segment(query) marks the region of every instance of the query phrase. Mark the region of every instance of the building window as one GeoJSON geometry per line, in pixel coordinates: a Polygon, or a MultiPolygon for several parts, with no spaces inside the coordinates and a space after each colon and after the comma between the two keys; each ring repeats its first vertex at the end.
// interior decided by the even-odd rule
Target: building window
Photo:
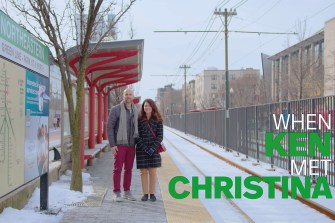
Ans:
{"type": "Polygon", "coordinates": [[[302,57],[303,61],[304,66],[305,65],[309,65],[310,63],[310,46],[308,46],[304,48],[303,55],[303,59],[302,57]]]}
{"type": "Polygon", "coordinates": [[[292,53],[291,54],[291,58],[292,62],[297,63],[298,61],[298,59],[299,51],[297,50],[292,53]]]}
{"type": "Polygon", "coordinates": [[[215,84],[211,84],[211,89],[217,89],[217,85],[215,84]]]}
{"type": "Polygon", "coordinates": [[[321,45],[321,61],[323,65],[324,63],[324,43],[322,40],[321,45]]]}
{"type": "Polygon", "coordinates": [[[276,74],[279,75],[279,72],[280,68],[279,70],[280,66],[280,60],[278,60],[280,59],[276,60],[275,64],[276,68],[276,74]]]}
{"type": "Polygon", "coordinates": [[[283,57],[282,62],[282,73],[284,74],[288,74],[288,56],[287,55],[283,57]]]}
{"type": "Polygon", "coordinates": [[[212,76],[211,74],[211,80],[217,80],[217,75],[213,74],[212,76]]]}
{"type": "Polygon", "coordinates": [[[318,64],[319,54],[319,44],[317,43],[315,43],[314,48],[314,60],[315,64],[318,64]]]}
{"type": "Polygon", "coordinates": [[[314,61],[316,65],[319,65],[324,64],[324,43],[325,42],[321,41],[314,44],[314,61]]]}

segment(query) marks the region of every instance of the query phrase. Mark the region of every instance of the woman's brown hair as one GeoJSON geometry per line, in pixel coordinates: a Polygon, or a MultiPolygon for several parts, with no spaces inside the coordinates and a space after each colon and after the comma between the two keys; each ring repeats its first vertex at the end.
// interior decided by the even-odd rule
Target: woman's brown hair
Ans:
{"type": "Polygon", "coordinates": [[[142,104],[141,106],[140,117],[141,120],[147,120],[147,118],[146,114],[144,110],[144,105],[146,102],[151,106],[152,110],[151,117],[155,119],[158,122],[162,122],[163,120],[161,115],[155,103],[152,99],[145,99],[142,104]]]}

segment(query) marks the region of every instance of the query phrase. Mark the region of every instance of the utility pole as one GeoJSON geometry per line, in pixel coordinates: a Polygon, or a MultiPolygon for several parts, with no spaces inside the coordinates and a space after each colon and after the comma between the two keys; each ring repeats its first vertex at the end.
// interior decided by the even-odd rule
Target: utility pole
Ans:
{"type": "Polygon", "coordinates": [[[229,95],[230,91],[229,87],[229,83],[228,60],[228,17],[232,16],[237,15],[236,10],[232,11],[231,9],[228,13],[227,9],[226,7],[224,11],[221,11],[221,9],[215,11],[214,13],[215,15],[224,16],[225,38],[225,70],[226,86],[225,105],[225,119],[224,117],[225,123],[225,131],[224,135],[225,145],[225,149],[228,150],[228,138],[229,118],[229,95]]]}
{"type": "Polygon", "coordinates": [[[183,69],[184,69],[184,87],[185,85],[184,100],[185,105],[184,108],[184,131],[185,135],[187,131],[186,130],[186,115],[187,107],[186,94],[187,94],[186,90],[187,86],[186,83],[187,85],[186,80],[186,73],[188,68],[190,68],[190,66],[184,65],[183,65],[178,68],[183,69]]]}
{"type": "MultiPolygon", "coordinates": [[[[231,10],[228,12],[226,8],[225,11],[221,11],[221,9],[217,10],[217,8],[214,13],[215,15],[224,16],[225,18],[224,24],[225,26],[225,50],[226,78],[226,93],[225,114],[225,118],[224,116],[225,124],[225,131],[224,138],[226,150],[228,150],[228,140],[227,133],[229,118],[229,94],[230,92],[228,74],[228,32],[230,32],[256,34],[260,35],[261,34],[271,34],[282,35],[280,34],[289,35],[297,35],[297,33],[293,32],[286,33],[280,32],[274,32],[248,31],[232,30],[228,31],[228,23],[227,21],[229,16],[232,16],[237,15],[236,10],[233,11],[231,10]]],[[[210,30],[162,30],[158,31],[154,31],[154,32],[161,33],[194,33],[198,32],[209,33],[209,32],[214,33],[220,32],[222,31],[210,30]]],[[[186,128],[186,110],[185,112],[185,130],[186,128]]]]}

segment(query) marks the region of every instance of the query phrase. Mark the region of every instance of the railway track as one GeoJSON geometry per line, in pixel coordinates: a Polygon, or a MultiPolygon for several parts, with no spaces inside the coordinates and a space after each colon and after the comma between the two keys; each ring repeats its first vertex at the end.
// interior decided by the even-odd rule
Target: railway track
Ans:
{"type": "MultiPolygon", "coordinates": [[[[223,199],[226,203],[232,206],[235,210],[245,221],[240,221],[242,220],[241,218],[239,222],[242,222],[255,223],[255,221],[253,221],[251,217],[246,214],[233,200],[229,199],[223,199]]],[[[181,156],[186,160],[187,160],[190,165],[202,176],[204,177],[206,176],[204,172],[189,159],[189,158],[179,151],[179,148],[173,143],[169,140],[165,138],[165,142],[166,140],[172,147],[176,149],[181,156]]],[[[214,184],[212,181],[212,186],[214,186],[214,184]]]]}
{"type": "MultiPolygon", "coordinates": [[[[167,130],[184,140],[192,144],[203,151],[218,159],[223,161],[228,164],[233,166],[238,169],[252,176],[256,176],[262,179],[262,176],[256,173],[251,170],[244,167],[206,148],[189,139],[188,139],[173,131],[167,130]]],[[[335,220],[335,212],[311,200],[305,199],[298,195],[296,199],[305,205],[312,209],[316,210],[316,211],[325,215],[330,219],[335,220]]],[[[165,139],[180,155],[184,157],[184,159],[188,161],[191,166],[202,176],[206,176],[203,170],[200,169],[196,164],[180,151],[180,149],[174,143],[167,139],[165,139]]],[[[238,206],[238,204],[231,199],[224,198],[225,202],[227,202],[243,217],[246,222],[255,222],[242,208],[238,206]]],[[[281,185],[276,184],[275,189],[281,192],[282,190],[281,185]]],[[[291,195],[291,191],[289,191],[289,195],[291,195]]]]}

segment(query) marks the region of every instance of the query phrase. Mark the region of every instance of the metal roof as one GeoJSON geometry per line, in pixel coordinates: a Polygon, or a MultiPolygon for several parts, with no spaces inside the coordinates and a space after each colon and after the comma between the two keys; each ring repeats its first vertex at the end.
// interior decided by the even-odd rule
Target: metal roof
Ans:
{"type": "MultiPolygon", "coordinates": [[[[89,87],[96,87],[98,91],[104,91],[104,93],[108,93],[113,89],[135,83],[141,80],[142,75],[144,40],[129,40],[125,41],[102,42],[96,50],[88,57],[85,73],[85,79],[89,87]],[[110,84],[112,87],[107,89],[110,84]]],[[[69,60],[69,64],[76,76],[78,72],[78,64],[80,57],[78,49],[79,46],[75,46],[67,51],[67,55],[69,60]]],[[[88,48],[91,49],[95,46],[95,43],[91,43],[88,48]]]]}

